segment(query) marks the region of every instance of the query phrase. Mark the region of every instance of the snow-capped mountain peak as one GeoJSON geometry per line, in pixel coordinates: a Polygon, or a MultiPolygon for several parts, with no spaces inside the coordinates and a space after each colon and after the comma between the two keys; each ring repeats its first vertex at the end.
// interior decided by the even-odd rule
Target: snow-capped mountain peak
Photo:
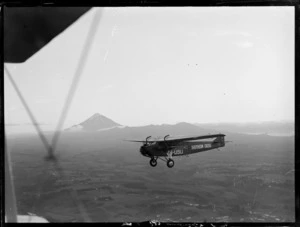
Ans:
{"type": "Polygon", "coordinates": [[[72,127],[66,130],[70,131],[68,130],[75,131],[73,130],[79,131],[77,130],[90,131],[96,131],[113,128],[121,125],[106,117],[105,116],[98,113],[96,113],[90,117],[86,120],[77,125],[72,126],[72,127]]]}
{"type": "Polygon", "coordinates": [[[91,120],[95,119],[99,117],[100,117],[104,116],[98,113],[96,113],[89,118],[86,120],[91,120]]]}

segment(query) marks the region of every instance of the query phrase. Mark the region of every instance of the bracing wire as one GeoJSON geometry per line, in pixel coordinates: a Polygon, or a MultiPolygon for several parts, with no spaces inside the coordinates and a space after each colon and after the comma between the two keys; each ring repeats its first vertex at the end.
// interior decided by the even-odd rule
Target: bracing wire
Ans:
{"type": "MultiPolygon", "coordinates": [[[[8,69],[4,66],[7,74],[11,82],[27,112],[41,139],[45,147],[48,152],[52,150],[37,121],[29,107],[24,97],[20,91],[17,85],[13,79],[8,69]]],[[[11,178],[8,183],[9,183],[13,184],[11,186],[7,184],[5,185],[10,186],[10,189],[7,189],[8,193],[12,193],[12,198],[9,206],[11,207],[12,211],[11,213],[15,215],[7,215],[7,221],[12,222],[17,222],[16,215],[16,198],[14,192],[13,182],[11,178]]],[[[71,192],[71,196],[79,210],[79,211],[85,222],[91,222],[91,220],[88,215],[83,205],[78,198],[78,195],[76,191],[72,188],[71,192]]],[[[46,159],[54,162],[54,168],[59,171],[58,172],[61,178],[64,178],[64,173],[62,168],[59,164],[57,159],[53,158],[51,159],[46,159]]],[[[38,195],[42,191],[44,183],[40,183],[38,187],[38,195]]],[[[39,200],[34,200],[33,204],[33,208],[35,208],[38,201],[39,200]]],[[[11,172],[11,168],[10,170],[7,166],[7,171],[11,172]]],[[[6,160],[6,165],[10,162],[6,160]]],[[[6,150],[6,152],[6,157],[8,154],[6,150]]],[[[47,163],[45,167],[47,167],[47,163]]]]}
{"type": "Polygon", "coordinates": [[[48,142],[39,125],[37,121],[29,107],[24,97],[18,87],[9,71],[6,66],[5,64],[4,67],[4,68],[7,75],[17,94],[26,110],[41,140],[44,145],[47,152],[51,152],[51,148],[48,142]]]}
{"type": "MultiPolygon", "coordinates": [[[[48,153],[48,160],[54,161],[55,169],[59,172],[61,177],[65,176],[64,175],[63,170],[55,158],[54,153],[61,131],[71,103],[74,95],[81,75],[83,70],[92,44],[94,39],[101,16],[100,10],[97,10],[95,14],[88,34],[86,40],[84,47],[82,51],[78,65],[68,94],[61,114],[59,120],[54,136],[52,140],[52,146],[50,146],[39,125],[29,107],[27,103],[14,80],[13,79],[8,69],[4,66],[6,72],[13,86],[16,91],[30,118],[36,130],[48,153]]],[[[71,196],[75,201],[80,213],[86,222],[90,222],[91,220],[88,215],[83,205],[78,198],[77,192],[72,187],[71,196]]]]}
{"type": "Polygon", "coordinates": [[[17,209],[16,202],[15,189],[13,180],[12,173],[11,165],[8,165],[11,163],[9,151],[7,149],[6,142],[5,145],[4,151],[5,165],[5,211],[7,218],[7,222],[11,222],[16,223],[17,221],[17,209]]]}
{"type": "MultiPolygon", "coordinates": [[[[47,152],[48,152],[52,149],[51,148],[37,121],[35,117],[29,107],[23,95],[14,80],[11,74],[7,68],[4,64],[4,68],[7,75],[10,81],[18,96],[22,103],[34,126],[47,152]]],[[[16,201],[12,178],[10,176],[6,185],[8,184],[10,185],[10,189],[9,190],[8,188],[6,193],[10,193],[12,195],[12,202],[15,203],[11,205],[14,207],[15,206],[16,208],[16,201]]],[[[13,219],[9,220],[9,216],[11,216],[12,215],[7,215],[8,219],[8,222],[17,222],[17,218],[13,219]]],[[[8,176],[11,175],[11,170],[8,166],[5,170],[10,172],[10,175],[7,171],[8,176]]],[[[39,183],[38,190],[40,192],[42,188],[40,187],[42,187],[39,183]]],[[[5,151],[6,155],[10,155],[9,154],[6,147],[5,151]]],[[[36,204],[37,200],[34,200],[34,205],[36,204]]],[[[6,160],[7,164],[11,162],[6,160]]],[[[17,217],[17,214],[15,210],[15,216],[17,217]]],[[[8,198],[11,197],[11,196],[8,196],[8,198]]]]}
{"type": "MultiPolygon", "coordinates": [[[[98,8],[95,13],[91,26],[84,45],[74,77],[63,108],[55,133],[52,140],[52,149],[50,152],[49,157],[53,156],[57,145],[58,140],[60,136],[63,125],[73,98],[80,78],[82,74],[85,64],[96,33],[97,29],[101,16],[101,12],[98,8]]],[[[76,204],[79,209],[79,211],[83,217],[85,222],[90,222],[91,220],[88,215],[83,205],[78,198],[77,191],[72,188],[71,195],[74,200],[75,200],[76,204]]],[[[59,170],[61,176],[63,177],[63,170],[56,161],[56,169],[59,170]]]]}
{"type": "Polygon", "coordinates": [[[55,133],[52,140],[52,149],[50,155],[52,155],[55,151],[59,137],[60,137],[61,131],[70,106],[77,87],[78,83],[83,71],[88,55],[89,52],[93,42],[97,29],[101,16],[101,11],[97,10],[94,17],[88,34],[78,63],[72,83],[66,99],[65,102],[63,109],[58,122],[55,133]]]}

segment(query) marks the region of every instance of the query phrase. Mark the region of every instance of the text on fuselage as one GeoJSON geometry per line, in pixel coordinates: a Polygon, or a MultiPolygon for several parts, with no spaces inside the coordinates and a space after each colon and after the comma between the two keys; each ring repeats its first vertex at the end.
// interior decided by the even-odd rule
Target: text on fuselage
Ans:
{"type": "Polygon", "coordinates": [[[183,154],[183,150],[173,150],[173,155],[179,155],[183,154]]]}
{"type": "Polygon", "coordinates": [[[200,144],[196,145],[192,145],[191,148],[192,150],[199,149],[207,148],[211,148],[211,144],[200,144]]]}

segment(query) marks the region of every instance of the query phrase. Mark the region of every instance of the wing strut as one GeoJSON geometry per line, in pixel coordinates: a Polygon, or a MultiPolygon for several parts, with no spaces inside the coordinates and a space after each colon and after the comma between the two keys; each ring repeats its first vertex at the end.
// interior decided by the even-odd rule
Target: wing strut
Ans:
{"type": "Polygon", "coordinates": [[[169,134],[165,136],[164,139],[165,144],[167,148],[167,150],[169,150],[169,146],[166,140],[166,138],[170,136],[169,134]]]}

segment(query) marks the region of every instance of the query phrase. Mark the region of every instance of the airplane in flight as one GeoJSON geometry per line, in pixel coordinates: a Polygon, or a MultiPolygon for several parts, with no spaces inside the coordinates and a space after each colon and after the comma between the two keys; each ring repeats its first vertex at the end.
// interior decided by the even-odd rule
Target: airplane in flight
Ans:
{"type": "Polygon", "coordinates": [[[140,148],[140,153],[144,156],[150,158],[150,165],[154,168],[157,164],[157,159],[161,159],[161,160],[166,162],[168,167],[171,168],[175,165],[173,157],[180,156],[184,156],[196,153],[210,150],[219,148],[225,146],[225,134],[213,134],[211,135],[196,136],[186,137],[170,137],[170,135],[166,135],[163,139],[158,139],[150,140],[151,136],[148,136],[145,141],[137,140],[125,140],[132,142],[142,142],[143,144],[140,148]]]}

